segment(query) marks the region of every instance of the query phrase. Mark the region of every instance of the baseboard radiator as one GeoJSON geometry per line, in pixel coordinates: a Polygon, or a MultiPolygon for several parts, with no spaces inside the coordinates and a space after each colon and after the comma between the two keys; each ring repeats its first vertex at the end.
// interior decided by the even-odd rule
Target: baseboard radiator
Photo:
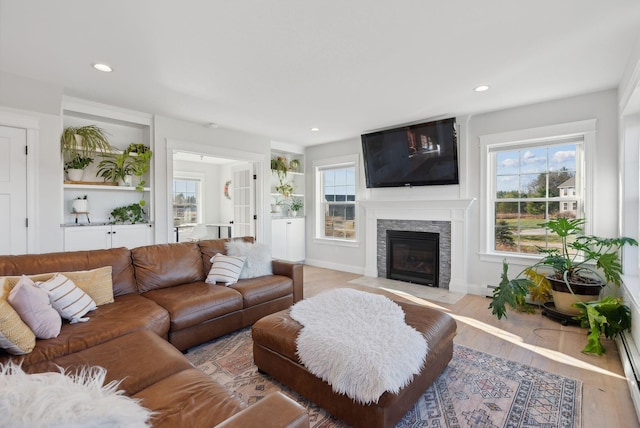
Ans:
{"type": "Polygon", "coordinates": [[[631,335],[627,330],[616,338],[616,342],[621,359],[623,367],[627,380],[630,393],[636,412],[638,419],[640,419],[640,354],[631,335]]]}

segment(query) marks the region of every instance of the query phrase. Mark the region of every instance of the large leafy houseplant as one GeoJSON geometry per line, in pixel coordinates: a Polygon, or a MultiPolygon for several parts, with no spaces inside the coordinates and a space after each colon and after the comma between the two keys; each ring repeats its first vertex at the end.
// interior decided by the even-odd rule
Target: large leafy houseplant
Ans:
{"type": "Polygon", "coordinates": [[[106,131],[95,125],[89,125],[80,127],[69,127],[65,128],[61,136],[61,153],[67,155],[70,159],[79,154],[83,157],[88,157],[97,152],[108,152],[114,149],[108,141],[106,131]]]}
{"type": "Polygon", "coordinates": [[[585,302],[580,300],[574,291],[576,284],[592,284],[611,285],[619,287],[621,283],[622,267],[619,256],[619,250],[626,245],[639,245],[634,239],[625,237],[617,238],[604,238],[582,235],[585,219],[556,218],[542,225],[561,239],[561,248],[538,249],[543,256],[538,262],[526,268],[512,280],[508,275],[508,263],[504,262],[500,285],[494,290],[492,300],[489,307],[499,320],[506,315],[507,305],[515,308],[524,304],[525,297],[529,294],[535,299],[544,299],[550,280],[560,280],[575,298],[573,306],[579,309],[579,315],[575,318],[580,321],[582,326],[589,328],[588,342],[582,352],[601,354],[605,351],[600,340],[601,333],[610,339],[629,328],[631,323],[630,310],[618,297],[608,296],[602,299],[585,302]]]}

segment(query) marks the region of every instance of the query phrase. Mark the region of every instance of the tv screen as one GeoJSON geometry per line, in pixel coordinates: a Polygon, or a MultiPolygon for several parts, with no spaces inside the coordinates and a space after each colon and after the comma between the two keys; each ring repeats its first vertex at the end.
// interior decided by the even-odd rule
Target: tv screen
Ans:
{"type": "Polygon", "coordinates": [[[457,137],[455,126],[455,118],[401,127],[361,135],[367,188],[417,186],[458,184],[457,137]]]}

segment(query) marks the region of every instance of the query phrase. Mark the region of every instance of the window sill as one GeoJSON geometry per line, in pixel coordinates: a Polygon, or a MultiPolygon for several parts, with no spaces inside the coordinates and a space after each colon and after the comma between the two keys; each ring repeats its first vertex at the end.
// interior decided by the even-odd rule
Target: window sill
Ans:
{"type": "Polygon", "coordinates": [[[336,246],[347,247],[360,247],[359,241],[355,240],[356,241],[347,240],[332,238],[319,238],[317,237],[313,239],[314,243],[324,245],[336,246]]]}

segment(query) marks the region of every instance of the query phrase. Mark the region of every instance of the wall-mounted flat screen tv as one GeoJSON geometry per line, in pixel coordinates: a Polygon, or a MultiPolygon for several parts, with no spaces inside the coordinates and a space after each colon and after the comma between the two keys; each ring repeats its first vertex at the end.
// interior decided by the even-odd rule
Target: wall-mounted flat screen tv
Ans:
{"type": "Polygon", "coordinates": [[[459,184],[457,154],[457,136],[454,118],[395,128],[361,135],[367,188],[442,185],[459,184]]]}

